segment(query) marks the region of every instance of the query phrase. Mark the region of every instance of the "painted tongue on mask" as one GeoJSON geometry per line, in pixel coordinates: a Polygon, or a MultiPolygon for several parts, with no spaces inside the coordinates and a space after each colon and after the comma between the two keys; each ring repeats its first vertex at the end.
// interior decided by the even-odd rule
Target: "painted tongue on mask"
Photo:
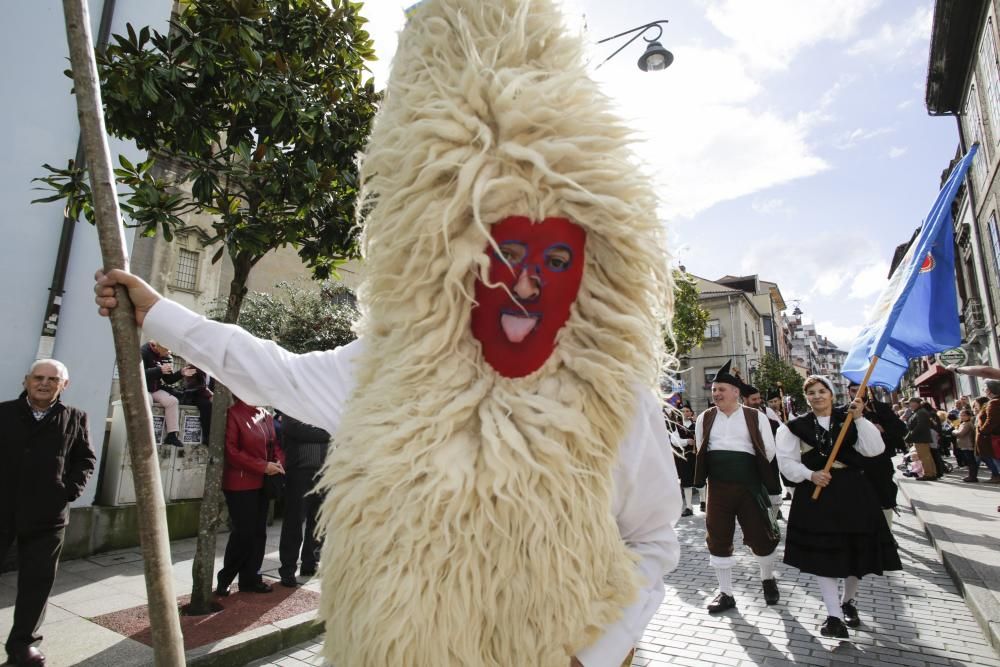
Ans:
{"type": "Polygon", "coordinates": [[[513,343],[520,343],[528,336],[537,324],[537,319],[533,317],[527,317],[510,314],[503,314],[501,317],[501,325],[504,332],[509,341],[513,343]]]}

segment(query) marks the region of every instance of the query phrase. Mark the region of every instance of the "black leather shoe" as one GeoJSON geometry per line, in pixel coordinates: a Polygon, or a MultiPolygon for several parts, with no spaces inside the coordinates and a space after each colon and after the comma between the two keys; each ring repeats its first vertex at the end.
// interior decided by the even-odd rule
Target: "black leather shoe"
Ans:
{"type": "Polygon", "coordinates": [[[712,614],[720,613],[736,607],[735,597],[720,592],[707,607],[709,613],[712,614]]]}
{"type": "Polygon", "coordinates": [[[833,616],[828,616],[821,628],[821,635],[827,637],[832,637],[844,639],[849,638],[849,634],[846,626],[842,620],[833,616]]]}
{"type": "Polygon", "coordinates": [[[780,594],[775,578],[762,580],[762,586],[764,594],[764,598],[767,605],[773,605],[778,603],[780,599],[780,594]]]}
{"type": "Polygon", "coordinates": [[[685,507],[680,516],[683,517],[692,516],[693,514],[693,510],[689,507],[685,507]]]}
{"type": "Polygon", "coordinates": [[[167,434],[164,440],[164,444],[173,446],[178,447],[182,447],[184,446],[178,436],[178,433],[175,431],[167,434]]]}
{"type": "Polygon", "coordinates": [[[300,575],[305,576],[315,576],[317,572],[317,568],[315,565],[309,566],[303,565],[299,571],[300,575]]]}
{"type": "Polygon", "coordinates": [[[226,597],[230,594],[231,582],[223,583],[220,572],[217,578],[217,588],[213,591],[215,595],[222,597],[226,597]]]}
{"type": "Polygon", "coordinates": [[[247,586],[240,584],[240,592],[261,593],[269,593],[273,591],[272,586],[262,581],[259,581],[247,586]]]}
{"type": "Polygon", "coordinates": [[[851,628],[858,628],[861,624],[858,612],[853,599],[842,604],[842,610],[844,614],[844,620],[846,625],[851,628]]]}
{"type": "Polygon", "coordinates": [[[23,666],[28,667],[37,667],[45,665],[45,657],[39,649],[33,646],[28,646],[22,649],[18,649],[11,653],[8,653],[8,663],[12,664],[19,667],[23,666]]]}
{"type": "Polygon", "coordinates": [[[297,580],[294,576],[282,576],[280,580],[280,584],[285,587],[290,588],[296,588],[300,585],[297,580]]]}
{"type": "Polygon", "coordinates": [[[700,501],[700,510],[703,514],[706,510],[706,502],[702,501],[701,503],[700,501]]]}

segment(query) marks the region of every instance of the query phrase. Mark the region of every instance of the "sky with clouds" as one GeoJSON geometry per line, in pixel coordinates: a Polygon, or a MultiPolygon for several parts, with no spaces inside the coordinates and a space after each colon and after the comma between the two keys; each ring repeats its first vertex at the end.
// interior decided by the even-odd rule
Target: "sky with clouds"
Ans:
{"type": "MultiPolygon", "coordinates": [[[[759,274],[762,279],[777,282],[790,308],[795,302],[819,331],[847,350],[884,286],[894,247],[908,240],[930,207],[958,141],[954,117],[929,118],[923,105],[933,1],[859,0],[632,0],[615,4],[602,0],[561,0],[572,23],[593,41],[654,20],[669,19],[660,42],[676,56],[665,72],[643,73],[634,64],[645,47],[639,40],[594,73],[641,139],[635,148],[656,178],[662,201],[661,216],[670,233],[673,255],[691,272],[711,280],[727,274],[759,274]]],[[[372,66],[377,83],[385,81],[405,7],[415,0],[365,0],[364,9],[380,60],[372,66]]],[[[620,45],[595,45],[591,55],[595,65],[620,45]]]]}

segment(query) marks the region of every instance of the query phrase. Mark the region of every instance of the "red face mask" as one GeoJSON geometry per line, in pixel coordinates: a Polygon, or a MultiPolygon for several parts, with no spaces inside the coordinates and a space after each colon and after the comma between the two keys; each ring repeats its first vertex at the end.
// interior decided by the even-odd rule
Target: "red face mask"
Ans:
{"type": "Polygon", "coordinates": [[[555,336],[568,319],[582,279],[586,234],[584,229],[564,218],[548,218],[537,224],[522,216],[513,216],[493,225],[491,235],[502,253],[502,259],[491,246],[486,249],[491,257],[488,281],[496,287],[489,287],[478,280],[474,288],[478,305],[471,312],[472,334],[482,345],[486,361],[501,375],[513,378],[526,376],[542,366],[555,348],[555,336]],[[504,285],[517,300],[512,299],[500,285],[504,285]]]}

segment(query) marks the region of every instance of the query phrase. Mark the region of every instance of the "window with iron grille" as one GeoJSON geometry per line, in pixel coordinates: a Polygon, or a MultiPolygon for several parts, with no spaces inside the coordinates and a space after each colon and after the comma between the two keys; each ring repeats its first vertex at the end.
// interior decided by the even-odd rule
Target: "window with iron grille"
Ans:
{"type": "Polygon", "coordinates": [[[174,286],[180,289],[186,290],[195,291],[197,287],[197,282],[199,259],[199,253],[190,250],[180,249],[174,276],[174,286]]]}

